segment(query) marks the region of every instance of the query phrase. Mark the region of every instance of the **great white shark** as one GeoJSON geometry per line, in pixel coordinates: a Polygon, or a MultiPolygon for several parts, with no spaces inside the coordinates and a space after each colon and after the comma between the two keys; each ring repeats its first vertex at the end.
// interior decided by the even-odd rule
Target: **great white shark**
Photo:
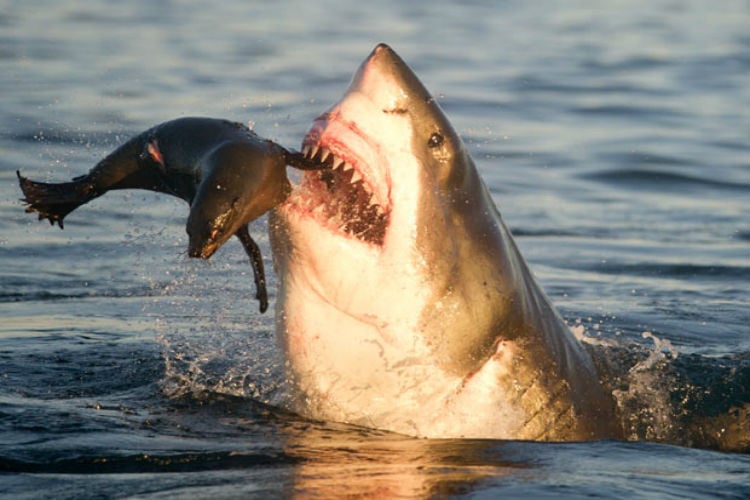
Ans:
{"type": "Polygon", "coordinates": [[[529,270],[462,141],[434,99],[404,61],[388,46],[380,43],[360,66],[343,98],[315,120],[302,143],[303,155],[329,168],[305,172],[289,198],[270,212],[269,227],[275,267],[279,281],[276,309],[277,333],[285,353],[297,411],[312,418],[344,422],[425,437],[463,437],[568,441],[618,437],[621,432],[615,416],[613,398],[603,386],[592,359],[555,310],[529,270]]]}

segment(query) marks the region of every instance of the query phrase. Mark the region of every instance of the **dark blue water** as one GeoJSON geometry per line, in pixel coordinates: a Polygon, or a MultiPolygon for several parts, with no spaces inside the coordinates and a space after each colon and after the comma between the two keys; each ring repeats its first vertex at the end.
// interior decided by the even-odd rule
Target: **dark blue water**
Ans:
{"type": "MultiPolygon", "coordinates": [[[[750,131],[750,6],[745,2],[575,2],[404,2],[376,0],[364,4],[331,2],[204,2],[0,2],[0,494],[13,498],[369,496],[555,497],[746,498],[750,489],[750,131]],[[253,123],[258,133],[295,148],[314,117],[338,99],[357,66],[379,40],[388,42],[406,59],[436,96],[465,140],[528,261],[565,318],[591,346],[617,400],[628,441],[556,444],[461,440],[416,440],[377,431],[304,420],[285,411],[285,386],[271,315],[259,316],[246,255],[231,241],[207,263],[186,258],[185,203],[147,192],[110,193],[67,217],[64,232],[24,214],[14,170],[39,180],[65,180],[82,173],[126,138],[164,120],[189,115],[206,115],[253,123]]],[[[271,268],[264,220],[253,226],[271,268]]]]}

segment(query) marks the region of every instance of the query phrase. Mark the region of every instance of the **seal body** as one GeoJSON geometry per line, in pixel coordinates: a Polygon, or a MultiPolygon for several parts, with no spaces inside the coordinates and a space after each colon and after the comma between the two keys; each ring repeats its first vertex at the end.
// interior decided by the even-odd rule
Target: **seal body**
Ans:
{"type": "Polygon", "coordinates": [[[306,174],[288,199],[271,212],[270,228],[275,267],[280,281],[276,314],[277,328],[297,393],[296,410],[313,418],[341,421],[419,436],[552,440],[594,439],[619,436],[611,395],[603,388],[592,360],[553,308],[529,270],[461,140],[433,98],[402,59],[386,45],[379,45],[360,67],[343,99],[315,120],[303,143],[303,153],[330,169],[306,174]]]}
{"type": "MultiPolygon", "coordinates": [[[[86,174],[64,183],[39,183],[18,175],[28,212],[38,212],[40,219],[46,218],[62,228],[64,218],[78,207],[112,190],[125,189],[145,189],[177,196],[191,205],[186,227],[189,237],[189,256],[208,258],[234,234],[240,239],[253,264],[261,310],[265,311],[268,304],[262,260],[259,249],[248,233],[248,224],[284,200],[291,190],[285,167],[290,160],[291,153],[272,141],[261,138],[242,124],[220,119],[188,117],[162,123],[132,138],[102,160],[86,174]]],[[[302,166],[303,162],[295,156],[294,160],[302,166]]]]}

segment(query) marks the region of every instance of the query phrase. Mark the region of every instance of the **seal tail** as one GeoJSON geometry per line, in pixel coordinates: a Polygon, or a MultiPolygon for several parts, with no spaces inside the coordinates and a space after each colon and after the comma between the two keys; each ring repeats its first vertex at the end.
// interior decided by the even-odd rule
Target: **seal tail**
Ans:
{"type": "Polygon", "coordinates": [[[26,213],[37,212],[39,220],[48,219],[53,226],[56,222],[62,230],[63,220],[65,216],[83,204],[96,197],[94,186],[89,181],[87,176],[77,177],[70,182],[60,183],[48,183],[36,182],[24,177],[17,171],[20,187],[25,197],[20,200],[27,204],[26,213]]]}

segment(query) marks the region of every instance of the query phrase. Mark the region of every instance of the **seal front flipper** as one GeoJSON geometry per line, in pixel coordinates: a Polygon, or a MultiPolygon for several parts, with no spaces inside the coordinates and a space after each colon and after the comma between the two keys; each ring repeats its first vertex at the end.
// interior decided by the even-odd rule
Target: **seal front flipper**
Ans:
{"type": "Polygon", "coordinates": [[[235,234],[241,242],[246,252],[250,259],[253,268],[256,291],[256,298],[259,302],[259,309],[262,314],[268,309],[268,300],[262,255],[259,247],[252,238],[249,233],[248,226],[246,225],[239,228],[235,234]]]}

